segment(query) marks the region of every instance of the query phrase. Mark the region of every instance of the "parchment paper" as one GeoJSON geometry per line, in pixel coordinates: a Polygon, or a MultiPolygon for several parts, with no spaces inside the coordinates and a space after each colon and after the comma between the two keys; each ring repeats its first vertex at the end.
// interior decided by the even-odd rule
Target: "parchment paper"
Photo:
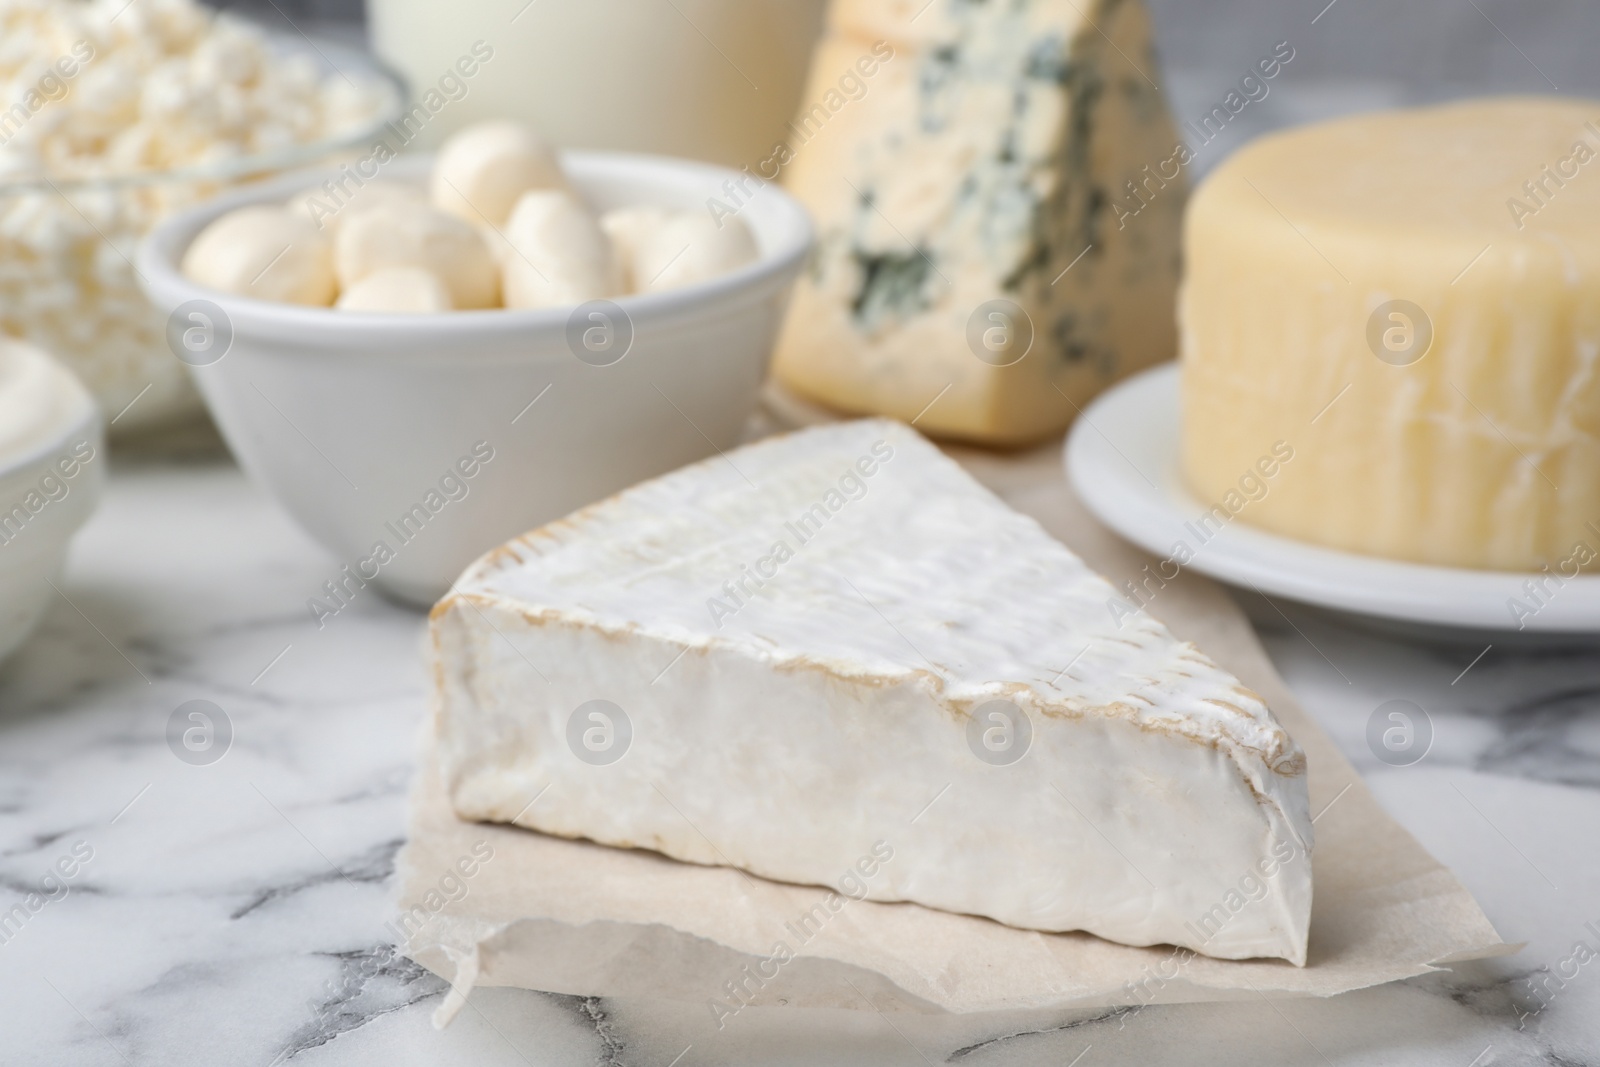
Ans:
{"type": "MultiPolygon", "coordinates": [[[[1347,760],[1294,699],[1271,665],[1238,607],[1210,580],[1185,572],[1149,608],[1179,636],[1192,641],[1260,694],[1307,753],[1316,836],[1313,861],[1314,901],[1307,966],[1273,960],[1223,962],[1169,947],[1129,948],[1083,934],[1043,934],[913,905],[849,901],[802,943],[792,924],[830,896],[826,888],[777,884],[732,870],[684,864],[650,852],[613,849],[503,826],[465,823],[455,819],[435,769],[430,733],[424,731],[407,843],[398,860],[406,954],[454,984],[434,1020],[443,1026],[474,985],[508,985],[576,995],[662,998],[703,1004],[722,1020],[748,1006],[826,1007],[884,1011],[970,1013],[1302,995],[1326,996],[1424,973],[1442,963],[1510,953],[1470,893],[1381,808],[1347,760]],[[795,952],[781,965],[771,959],[780,940],[795,952]]],[[[1151,560],[1101,527],[1073,496],[1063,477],[1058,445],[1016,458],[952,451],[976,475],[1119,585],[1151,560]]]]}

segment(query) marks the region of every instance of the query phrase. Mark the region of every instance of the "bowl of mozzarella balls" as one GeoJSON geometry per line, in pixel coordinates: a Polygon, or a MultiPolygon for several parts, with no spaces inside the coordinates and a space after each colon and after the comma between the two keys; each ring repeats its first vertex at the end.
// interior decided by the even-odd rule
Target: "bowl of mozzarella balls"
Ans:
{"type": "Polygon", "coordinates": [[[306,591],[320,627],[368,588],[417,605],[434,602],[477,555],[510,538],[636,483],[736,445],[755,406],[787,300],[813,240],[808,215],[792,197],[744,172],[686,160],[608,152],[556,152],[534,130],[496,120],[462,129],[434,156],[367,157],[328,171],[291,175],[226,196],[167,220],[143,241],[137,259],[148,297],[167,314],[168,345],[190,368],[207,406],[240,463],[334,556],[324,588],[306,591]]]}

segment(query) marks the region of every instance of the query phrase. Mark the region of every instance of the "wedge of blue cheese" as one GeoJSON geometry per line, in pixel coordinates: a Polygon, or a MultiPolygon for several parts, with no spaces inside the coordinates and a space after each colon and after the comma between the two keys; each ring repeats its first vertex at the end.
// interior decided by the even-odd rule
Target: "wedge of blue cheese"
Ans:
{"type": "Polygon", "coordinates": [[[800,281],[776,357],[775,376],[792,390],[844,412],[898,416],[935,435],[1005,445],[1040,439],[1061,430],[1090,398],[1120,377],[1175,354],[1174,308],[1185,179],[1173,157],[1178,140],[1159,88],[1147,14],[1136,0],[838,0],[813,61],[809,90],[790,134],[794,157],[784,180],[817,219],[818,243],[809,271],[800,281]],[[858,100],[839,95],[840,78],[876,50],[881,57],[858,100]]]}
{"type": "Polygon", "coordinates": [[[1031,519],[1015,513],[914,431],[888,420],[858,420],[769,439],[641,485],[502,546],[473,565],[432,613],[438,754],[457,815],[615,846],[651,849],[686,862],[734,867],[782,882],[837,886],[847,874],[871,900],[906,901],[1040,931],[1087,931],[1128,945],[1177,944],[1220,958],[1277,957],[1304,963],[1312,890],[1305,757],[1257,695],[1145,614],[1111,624],[1111,587],[1031,519]]]}

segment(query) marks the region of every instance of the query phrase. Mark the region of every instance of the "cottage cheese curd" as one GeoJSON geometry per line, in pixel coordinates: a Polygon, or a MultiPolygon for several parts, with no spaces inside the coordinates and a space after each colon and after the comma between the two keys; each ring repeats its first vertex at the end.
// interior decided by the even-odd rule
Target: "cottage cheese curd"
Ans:
{"type": "Polygon", "coordinates": [[[218,183],[174,180],[121,185],[100,180],[225,163],[344,135],[371,122],[393,99],[389,83],[356,70],[324,77],[311,57],[274,49],[259,29],[188,0],[0,0],[0,332],[34,341],[74,369],[122,430],[163,420],[197,404],[184,369],[165,347],[163,316],[150,307],[135,284],[133,245],[160,217],[215,192],[218,183]]]}

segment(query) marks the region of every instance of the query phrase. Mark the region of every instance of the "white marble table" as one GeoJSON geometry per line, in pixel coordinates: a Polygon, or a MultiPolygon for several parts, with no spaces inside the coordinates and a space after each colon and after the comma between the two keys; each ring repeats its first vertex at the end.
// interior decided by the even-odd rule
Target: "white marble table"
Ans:
{"type": "Polygon", "coordinates": [[[865,1012],[756,1014],[718,1034],[701,1008],[488,989],[443,1033],[428,1022],[444,983],[391,952],[386,934],[415,727],[424,708],[420,615],[367,595],[318,630],[305,606],[332,563],[226,460],[206,453],[118,460],[104,505],[74,546],[58,602],[40,634],[0,674],[0,909],[23,902],[23,917],[0,922],[0,1063],[33,1065],[500,1064],[942,1063],[1431,1064],[1600,1064],[1600,959],[1562,966],[1580,940],[1600,952],[1600,653],[1494,647],[1462,675],[1481,648],[1424,647],[1373,636],[1314,615],[1265,609],[1264,639],[1289,683],[1367,775],[1381,801],[1471,887],[1507,940],[1529,942],[1521,955],[1332,999],[1153,1007],[1136,1014],[1081,1013],[1024,1029],[1011,1019],[889,1019],[865,1012]],[[1428,756],[1411,767],[1388,767],[1367,747],[1366,721],[1380,703],[1411,699],[1429,712],[1436,736],[1428,756]],[[225,758],[205,766],[180,761],[167,741],[168,719],[191,699],[223,708],[234,732],[225,758]],[[41,885],[60,860],[73,876],[41,885]],[[28,913],[27,893],[53,894],[28,913]]]}

